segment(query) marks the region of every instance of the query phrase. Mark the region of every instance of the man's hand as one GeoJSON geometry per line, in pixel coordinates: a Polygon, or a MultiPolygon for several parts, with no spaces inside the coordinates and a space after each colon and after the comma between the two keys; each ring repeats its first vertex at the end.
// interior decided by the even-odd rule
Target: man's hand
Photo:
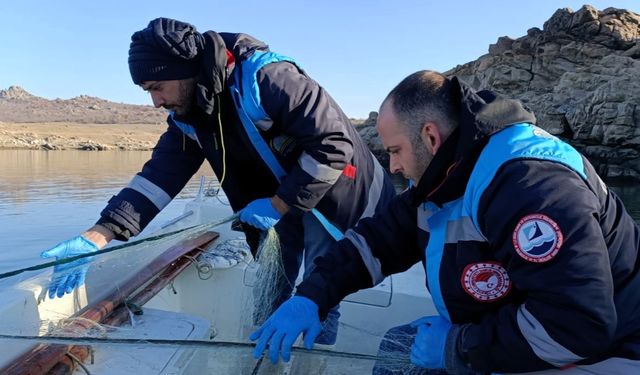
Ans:
{"type": "Polygon", "coordinates": [[[412,327],[417,328],[417,334],[413,345],[412,345],[410,358],[412,363],[417,366],[429,369],[443,369],[445,366],[444,360],[445,354],[445,347],[448,333],[452,324],[440,316],[426,316],[411,323],[412,327]]]}
{"type": "Polygon", "coordinates": [[[272,202],[273,198],[262,198],[253,201],[240,211],[240,220],[257,228],[263,230],[267,230],[276,225],[282,216],[283,213],[278,211],[272,202]]]}
{"type": "Polygon", "coordinates": [[[319,319],[318,307],[312,300],[299,296],[294,296],[282,304],[260,328],[249,336],[252,341],[258,340],[253,353],[254,358],[259,359],[268,345],[269,347],[269,357],[272,363],[277,364],[280,355],[285,362],[290,361],[291,347],[301,333],[304,333],[304,348],[311,349],[316,338],[322,330],[322,326],[319,319]]]}
{"type": "MultiPolygon", "coordinates": [[[[115,236],[112,232],[101,226],[95,226],[81,235],[61,243],[50,249],[46,250],[41,253],[42,258],[56,257],[56,259],[62,259],[97,251],[108,243],[115,236]]],[[[54,266],[54,272],[51,283],[48,288],[49,292],[49,298],[61,297],[66,293],[70,293],[76,288],[84,284],[87,270],[92,257],[86,257],[72,262],[54,266]]]]}

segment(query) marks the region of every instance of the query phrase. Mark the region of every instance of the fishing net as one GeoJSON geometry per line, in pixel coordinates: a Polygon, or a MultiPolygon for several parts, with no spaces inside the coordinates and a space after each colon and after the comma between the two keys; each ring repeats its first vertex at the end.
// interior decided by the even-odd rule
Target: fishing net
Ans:
{"type": "Polygon", "coordinates": [[[285,287],[284,283],[290,282],[285,277],[284,269],[282,264],[279,239],[276,230],[272,228],[267,231],[264,238],[261,242],[256,255],[256,260],[252,265],[251,269],[255,275],[249,285],[253,288],[253,301],[252,306],[247,306],[248,311],[253,311],[252,317],[254,324],[259,325],[265,322],[273,310],[281,291],[285,287]]]}
{"type": "Polygon", "coordinates": [[[247,338],[270,314],[286,281],[276,230],[267,231],[254,260],[242,234],[231,230],[231,223],[236,217],[218,194],[211,196],[201,194],[186,206],[184,215],[143,238],[108,247],[92,257],[85,285],[62,298],[48,299],[46,290],[55,262],[41,263],[20,269],[1,269],[0,345],[3,355],[0,361],[0,374],[54,374],[72,367],[91,374],[349,374],[370,373],[375,364],[397,371],[412,371],[408,356],[411,340],[395,337],[389,339],[396,345],[385,353],[378,353],[378,347],[388,328],[408,322],[428,312],[428,306],[416,307],[415,298],[399,294],[392,306],[390,279],[366,293],[351,296],[343,303],[338,342],[332,347],[317,346],[311,351],[300,348],[300,341],[294,347],[291,363],[272,365],[268,359],[255,360],[252,356],[254,345],[247,338]]]}

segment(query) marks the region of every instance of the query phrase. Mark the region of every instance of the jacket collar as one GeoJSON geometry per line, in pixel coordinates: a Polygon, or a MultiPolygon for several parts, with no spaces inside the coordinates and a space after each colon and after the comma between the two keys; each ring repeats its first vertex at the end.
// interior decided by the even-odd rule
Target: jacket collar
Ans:
{"type": "Polygon", "coordinates": [[[535,115],[523,104],[517,100],[503,98],[490,91],[481,91],[477,92],[454,76],[452,79],[454,100],[459,114],[459,123],[458,127],[441,146],[418,183],[412,190],[412,202],[416,206],[423,202],[428,200],[440,205],[444,203],[461,197],[465,191],[467,182],[479,155],[492,134],[510,125],[521,123],[536,123],[535,115]]]}
{"type": "Polygon", "coordinates": [[[205,42],[199,80],[197,86],[196,93],[197,103],[198,107],[208,115],[212,114],[215,108],[216,102],[216,98],[227,86],[227,49],[223,40],[219,34],[213,31],[209,31],[203,34],[205,42]]]}
{"type": "Polygon", "coordinates": [[[223,91],[228,90],[233,76],[232,69],[228,69],[228,58],[227,51],[230,51],[236,63],[234,69],[240,69],[239,62],[258,49],[268,49],[267,45],[249,35],[240,33],[217,33],[213,31],[203,32],[204,42],[202,61],[195,95],[197,107],[193,112],[183,116],[178,116],[180,120],[187,123],[200,124],[202,119],[213,114],[221,103],[223,91]]]}

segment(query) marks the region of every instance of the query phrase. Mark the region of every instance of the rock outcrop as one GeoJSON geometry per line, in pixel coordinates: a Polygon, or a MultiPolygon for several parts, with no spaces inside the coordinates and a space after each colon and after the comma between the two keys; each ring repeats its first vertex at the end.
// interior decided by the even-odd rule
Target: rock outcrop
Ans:
{"type": "Polygon", "coordinates": [[[378,136],[375,126],[377,121],[378,113],[374,111],[369,113],[369,117],[367,119],[356,124],[359,133],[375,157],[380,161],[383,166],[388,169],[389,157],[382,144],[378,136]]]}
{"type": "Polygon", "coordinates": [[[610,8],[599,11],[588,4],[578,10],[560,9],[545,23],[542,30],[535,28],[529,30],[526,36],[516,39],[502,37],[489,48],[489,53],[472,62],[457,67],[445,73],[458,76],[476,89],[489,89],[510,97],[519,98],[536,112],[539,126],[565,139],[585,154],[595,165],[602,177],[607,179],[626,178],[640,181],[640,15],[625,10],[610,8]]]}
{"type": "MultiPolygon", "coordinates": [[[[564,139],[584,153],[595,166],[602,177],[608,180],[621,179],[640,180],[640,15],[623,9],[609,8],[599,11],[588,5],[575,12],[567,8],[557,10],[541,29],[535,28],[528,30],[527,35],[517,39],[502,37],[489,47],[489,53],[476,60],[456,67],[446,72],[448,76],[455,75],[476,89],[489,89],[505,96],[520,99],[535,112],[539,126],[564,139]]],[[[368,140],[374,154],[384,163],[389,161],[372,127],[378,114],[373,112],[358,130],[368,140]]]]}
{"type": "Polygon", "coordinates": [[[15,99],[20,100],[27,100],[37,98],[19,86],[10,86],[9,88],[4,90],[0,90],[0,99],[9,100],[15,99]]]}

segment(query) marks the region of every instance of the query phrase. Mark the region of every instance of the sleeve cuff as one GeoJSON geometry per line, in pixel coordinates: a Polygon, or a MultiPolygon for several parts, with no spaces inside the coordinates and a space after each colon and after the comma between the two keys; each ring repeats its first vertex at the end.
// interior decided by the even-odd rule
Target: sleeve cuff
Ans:
{"type": "Polygon", "coordinates": [[[103,217],[101,217],[95,224],[103,227],[109,230],[115,234],[115,239],[121,241],[128,241],[131,236],[130,230],[124,230],[118,225],[114,223],[103,217]]]}
{"type": "Polygon", "coordinates": [[[325,320],[328,314],[329,308],[326,307],[327,303],[321,297],[321,290],[312,286],[308,286],[302,290],[299,287],[294,295],[307,298],[314,302],[318,307],[318,313],[321,321],[325,320]]]}
{"type": "Polygon", "coordinates": [[[453,325],[448,334],[445,347],[445,369],[448,374],[457,375],[476,375],[483,374],[472,369],[469,364],[465,362],[459,353],[458,348],[458,344],[461,334],[464,329],[464,325],[453,325]]]}

